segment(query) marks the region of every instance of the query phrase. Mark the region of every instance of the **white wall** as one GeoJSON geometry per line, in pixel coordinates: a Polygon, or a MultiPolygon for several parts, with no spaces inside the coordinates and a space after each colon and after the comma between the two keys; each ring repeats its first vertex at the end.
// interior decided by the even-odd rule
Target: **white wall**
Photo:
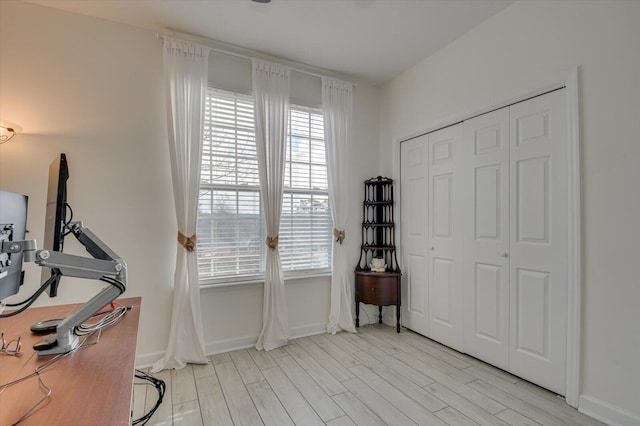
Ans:
{"type": "Polygon", "coordinates": [[[383,173],[392,174],[398,141],[457,115],[520,94],[566,76],[573,67],[580,66],[582,161],[583,321],[581,408],[599,415],[619,416],[617,421],[640,425],[640,308],[640,267],[638,242],[640,238],[640,198],[638,189],[640,152],[640,2],[622,1],[563,2],[525,1],[516,3],[445,48],[405,72],[382,87],[380,95],[380,160],[383,173]]]}
{"type": "MultiPolygon", "coordinates": [[[[67,154],[70,170],[69,199],[76,217],[80,219],[127,261],[129,272],[129,286],[125,296],[141,296],[143,300],[137,351],[138,364],[157,360],[166,347],[171,313],[176,228],[166,135],[161,45],[154,32],[17,1],[0,1],[0,120],[22,129],[13,140],[0,146],[0,188],[29,195],[28,236],[42,244],[48,165],[61,151],[67,154]]],[[[261,327],[262,311],[262,284],[202,290],[201,300],[207,348],[216,350],[236,344],[249,344],[256,339],[261,327]]],[[[377,174],[379,162],[377,144],[378,89],[359,82],[354,92],[353,181],[346,183],[354,195],[347,235],[351,263],[355,266],[358,254],[361,193],[362,181],[377,174]]],[[[321,330],[327,320],[329,308],[329,277],[290,281],[286,282],[290,324],[293,335],[321,330]]],[[[82,280],[64,279],[57,299],[40,298],[39,305],[85,301],[102,286],[82,280]]],[[[39,285],[40,270],[32,264],[25,264],[26,281],[17,298],[22,299],[39,285]]],[[[64,251],[84,253],[77,243],[69,238],[64,251]]]]}

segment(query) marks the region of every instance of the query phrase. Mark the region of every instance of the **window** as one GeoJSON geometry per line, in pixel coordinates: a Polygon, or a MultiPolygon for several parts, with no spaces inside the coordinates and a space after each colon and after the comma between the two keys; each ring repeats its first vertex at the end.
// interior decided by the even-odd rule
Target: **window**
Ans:
{"type": "Polygon", "coordinates": [[[306,107],[290,106],[287,143],[286,149],[283,204],[281,217],[279,242],[283,270],[289,271],[330,268],[332,237],[332,222],[329,208],[327,174],[325,155],[323,117],[321,112],[306,107]]]}
{"type": "MultiPolygon", "coordinates": [[[[201,282],[212,283],[256,279],[264,272],[265,238],[260,200],[260,191],[255,140],[253,98],[247,95],[209,88],[206,102],[197,234],[198,269],[201,282]]],[[[290,109],[286,152],[283,202],[279,240],[279,247],[284,274],[329,271],[331,263],[332,225],[329,207],[322,112],[311,108],[293,105],[290,109]]]]}

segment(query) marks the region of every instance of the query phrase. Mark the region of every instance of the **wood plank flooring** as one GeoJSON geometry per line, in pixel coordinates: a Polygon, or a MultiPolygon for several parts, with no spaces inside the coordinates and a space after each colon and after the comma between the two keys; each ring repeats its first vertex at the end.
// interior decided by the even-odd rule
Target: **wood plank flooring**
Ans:
{"type": "MultiPolygon", "coordinates": [[[[252,348],[211,356],[209,365],[189,365],[181,370],[164,371],[155,375],[167,384],[164,401],[147,425],[205,426],[214,425],[332,425],[457,425],[597,425],[601,423],[579,413],[554,394],[471,357],[467,356],[407,330],[397,334],[395,328],[384,325],[371,325],[358,328],[358,334],[319,335],[293,340],[286,346],[270,352],[258,351],[252,348]]],[[[155,404],[157,393],[153,387],[137,384],[134,390],[134,419],[139,418],[155,404]]]]}

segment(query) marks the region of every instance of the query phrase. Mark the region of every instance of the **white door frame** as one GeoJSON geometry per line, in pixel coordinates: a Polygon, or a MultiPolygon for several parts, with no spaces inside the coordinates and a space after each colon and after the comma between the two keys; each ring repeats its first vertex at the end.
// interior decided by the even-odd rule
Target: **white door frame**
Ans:
{"type": "MultiPolygon", "coordinates": [[[[581,186],[579,116],[579,69],[577,67],[570,70],[567,75],[544,86],[515,95],[441,120],[428,126],[421,132],[397,139],[392,145],[392,174],[396,182],[400,183],[400,143],[413,138],[465,120],[470,118],[562,87],[566,87],[567,153],[568,195],[568,251],[567,255],[568,265],[567,288],[568,292],[567,323],[566,389],[565,400],[571,406],[577,409],[580,393],[581,345],[581,186]]],[[[402,240],[399,244],[400,257],[402,260],[402,240]]],[[[397,199],[397,205],[401,210],[401,198],[397,199]]]]}

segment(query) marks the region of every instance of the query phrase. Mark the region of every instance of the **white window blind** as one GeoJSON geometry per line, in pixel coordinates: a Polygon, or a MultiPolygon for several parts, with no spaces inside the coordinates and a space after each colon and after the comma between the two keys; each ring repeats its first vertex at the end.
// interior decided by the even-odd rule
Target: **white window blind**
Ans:
{"type": "Polygon", "coordinates": [[[197,234],[198,265],[200,278],[238,277],[256,275],[263,269],[261,252],[262,238],[258,169],[255,149],[254,114],[252,97],[245,95],[221,91],[210,91],[206,99],[200,192],[199,199],[197,234]]]}
{"type": "MultiPolygon", "coordinates": [[[[210,88],[206,102],[197,234],[198,267],[200,279],[202,283],[254,279],[264,272],[264,236],[260,205],[260,193],[255,143],[253,97],[210,88]]],[[[289,117],[283,202],[279,242],[281,258],[285,272],[302,272],[330,269],[332,239],[324,149],[322,112],[292,104],[289,117]]]]}
{"type": "Polygon", "coordinates": [[[321,112],[310,108],[292,105],[290,109],[285,164],[285,175],[283,201],[280,229],[280,249],[282,265],[284,271],[311,269],[321,269],[330,267],[332,240],[332,224],[328,201],[328,188],[324,138],[323,117],[321,112]]]}

